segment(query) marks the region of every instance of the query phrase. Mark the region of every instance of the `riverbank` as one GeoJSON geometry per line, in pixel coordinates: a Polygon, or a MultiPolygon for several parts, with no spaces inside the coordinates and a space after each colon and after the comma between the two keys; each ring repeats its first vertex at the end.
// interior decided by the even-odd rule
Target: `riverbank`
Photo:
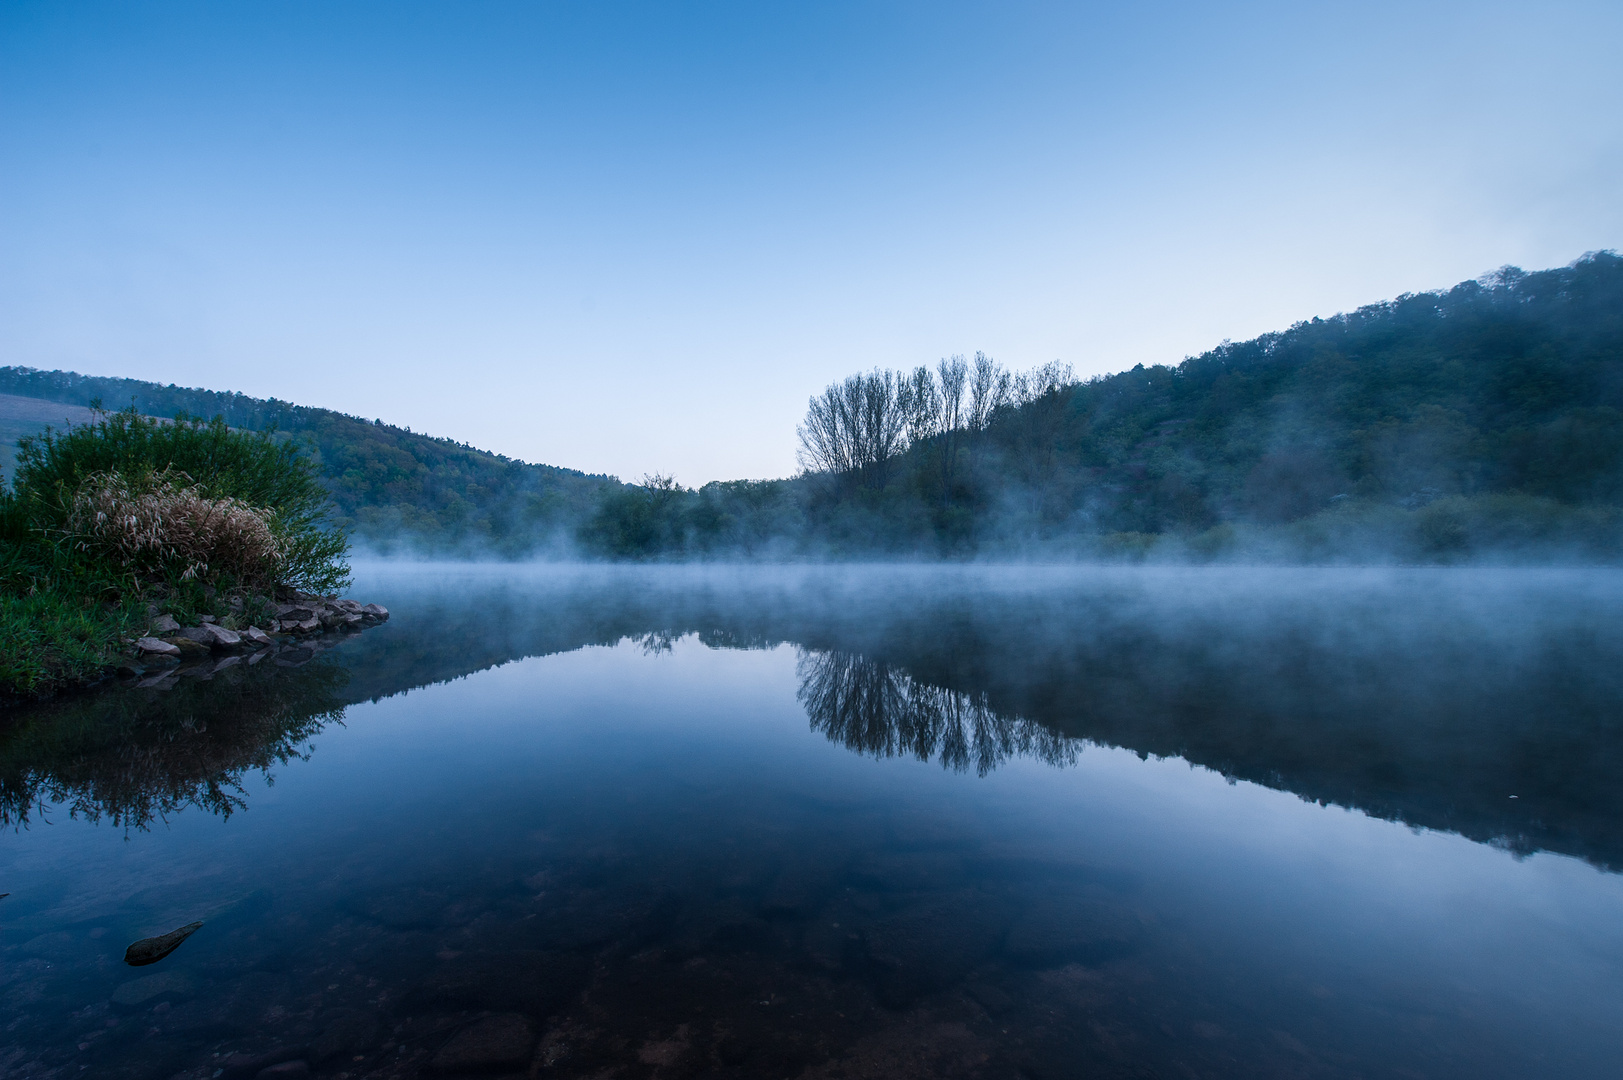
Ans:
{"type": "Polygon", "coordinates": [[[159,686],[202,665],[255,664],[292,648],[325,646],[322,636],[359,632],[388,620],[389,612],[379,605],[292,591],[279,600],[241,595],[204,597],[201,605],[184,602],[88,605],[49,593],[26,597],[0,596],[0,708],[16,707],[115,680],[143,686],[159,686]]]}

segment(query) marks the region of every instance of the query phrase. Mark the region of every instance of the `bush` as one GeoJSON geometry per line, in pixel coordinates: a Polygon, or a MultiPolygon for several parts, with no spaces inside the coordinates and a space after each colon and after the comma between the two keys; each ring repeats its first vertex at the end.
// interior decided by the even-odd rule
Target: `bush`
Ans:
{"type": "Polygon", "coordinates": [[[39,551],[39,561],[71,576],[91,575],[98,587],[126,593],[159,581],[197,581],[268,589],[295,588],[320,593],[338,592],[348,584],[345,538],[326,528],[327,499],[313,465],[294,442],[266,433],[233,432],[219,417],[207,422],[182,415],[172,423],[143,417],[131,409],[102,415],[97,421],[21,439],[8,514],[0,514],[8,539],[50,545],[55,551],[39,551]]]}
{"type": "Polygon", "coordinates": [[[102,414],[93,422],[21,439],[11,490],[0,492],[0,696],[38,696],[61,686],[92,681],[112,663],[123,642],[146,622],[146,605],[155,600],[175,614],[194,614],[224,605],[228,593],[243,599],[236,610],[251,614],[253,598],[293,589],[332,594],[348,586],[347,540],[325,526],[326,497],[310,462],[295,443],[270,434],[234,432],[221,421],[182,417],[171,423],[143,417],[132,410],[102,414]]]}

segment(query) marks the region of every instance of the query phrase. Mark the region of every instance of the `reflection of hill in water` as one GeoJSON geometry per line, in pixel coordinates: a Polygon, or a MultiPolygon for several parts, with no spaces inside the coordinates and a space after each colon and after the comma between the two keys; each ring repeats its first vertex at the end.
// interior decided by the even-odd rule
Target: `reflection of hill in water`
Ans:
{"type": "MultiPolygon", "coordinates": [[[[788,642],[802,649],[800,694],[814,728],[862,754],[914,754],[982,774],[1012,754],[1065,763],[1082,739],[1160,756],[1177,755],[1230,776],[1524,851],[1547,849],[1623,867],[1623,627],[1613,615],[1623,582],[1616,574],[1235,572],[1035,572],[1020,576],[976,571],[743,571],[623,570],[586,574],[403,576],[370,588],[396,612],[393,621],[335,650],[348,678],[309,706],[330,716],[334,704],[380,698],[517,659],[637,638],[653,649],[692,632],[713,648],[757,648],[788,642]]],[[[263,728],[271,761],[297,743],[293,709],[263,728]]],[[[154,805],[165,805],[207,764],[199,757],[154,805]]],[[[221,742],[216,760],[255,764],[221,742]]],[[[216,724],[200,698],[191,714],[216,724]]],[[[145,773],[125,762],[132,784],[145,773]]],[[[79,781],[71,793],[103,790],[79,781]]]]}
{"type": "Polygon", "coordinates": [[[309,739],[344,713],[339,692],[346,678],[344,670],[328,660],[291,668],[239,664],[214,673],[183,677],[169,690],[117,690],[69,699],[12,719],[0,731],[0,825],[25,826],[49,804],[66,810],[72,816],[138,830],[192,805],[226,816],[244,805],[240,780],[251,770],[267,770],[301,755],[309,739]]]}

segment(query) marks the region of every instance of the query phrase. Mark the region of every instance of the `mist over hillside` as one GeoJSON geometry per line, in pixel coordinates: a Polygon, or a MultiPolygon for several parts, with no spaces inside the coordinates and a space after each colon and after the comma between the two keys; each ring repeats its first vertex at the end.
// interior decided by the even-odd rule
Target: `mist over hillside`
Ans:
{"type": "Polygon", "coordinates": [[[325,410],[232,394],[17,367],[0,368],[0,394],[79,406],[134,407],[153,416],[221,415],[234,427],[285,432],[311,446],[336,507],[335,523],[372,548],[426,554],[618,558],[1017,557],[1449,561],[1470,558],[1612,560],[1623,545],[1623,258],[1601,251],[1558,269],[1529,273],[1513,268],[1442,291],[1410,295],[1211,350],[1174,366],[1143,367],[1079,382],[1059,363],[1017,373],[980,354],[905,371],[856,374],[813,398],[800,435],[805,471],[791,479],[713,482],[693,491],[654,473],[638,484],[500,457],[463,444],[325,410]]]}

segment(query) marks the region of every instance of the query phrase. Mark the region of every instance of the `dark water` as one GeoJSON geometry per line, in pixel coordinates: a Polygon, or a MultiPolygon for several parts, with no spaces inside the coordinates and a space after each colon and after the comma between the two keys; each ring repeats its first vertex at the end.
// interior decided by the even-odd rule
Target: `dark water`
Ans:
{"type": "Polygon", "coordinates": [[[0,1077],[341,1076],[746,1077],[1613,1077],[1623,1072],[1623,577],[1614,573],[1463,571],[550,570],[369,567],[354,594],[390,606],[394,620],[325,652],[76,700],[7,722],[0,739],[0,1030],[0,1077]],[[204,927],[158,964],[127,967],[124,946],[202,918],[204,927]]]}

